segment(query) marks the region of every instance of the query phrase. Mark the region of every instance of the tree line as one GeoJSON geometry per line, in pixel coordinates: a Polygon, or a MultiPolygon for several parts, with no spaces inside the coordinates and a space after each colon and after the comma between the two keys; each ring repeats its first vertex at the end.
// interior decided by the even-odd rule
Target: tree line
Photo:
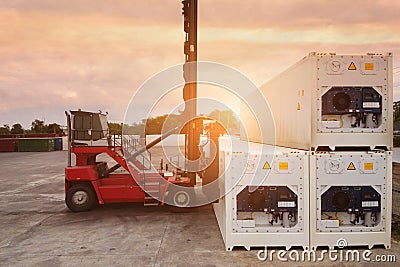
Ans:
{"type": "MultiPolygon", "coordinates": [[[[134,123],[131,125],[115,123],[109,123],[109,128],[111,132],[121,132],[123,128],[125,134],[134,135],[143,135],[144,132],[147,135],[157,135],[162,133],[163,128],[165,132],[178,126],[183,124],[184,120],[183,113],[163,115],[146,119],[144,119],[139,123],[134,123]]],[[[205,117],[217,120],[219,122],[231,132],[235,133],[239,133],[239,123],[233,112],[228,110],[214,110],[209,114],[205,116],[205,117]]]]}
{"type": "MultiPolygon", "coordinates": [[[[163,129],[167,131],[183,123],[183,114],[182,112],[178,114],[163,115],[142,120],[140,123],[134,123],[130,125],[112,122],[109,122],[109,129],[111,133],[116,133],[121,132],[124,127],[124,134],[137,135],[142,135],[144,132],[148,135],[152,135],[161,134],[163,129]]],[[[55,134],[64,134],[62,127],[56,123],[46,124],[42,120],[36,119],[31,124],[30,129],[24,129],[20,123],[13,124],[11,127],[7,124],[0,127],[0,134],[28,134],[33,133],[38,134],[42,133],[55,134]]],[[[214,119],[218,121],[227,128],[231,132],[239,132],[239,123],[233,112],[228,110],[215,110],[204,117],[206,117],[214,119]]]]}
{"type": "Polygon", "coordinates": [[[45,124],[43,120],[35,119],[31,124],[31,125],[30,129],[24,129],[22,125],[20,123],[16,123],[11,126],[11,128],[8,124],[4,124],[1,128],[0,126],[0,134],[6,135],[9,134],[59,134],[63,135],[64,133],[61,126],[56,123],[45,124]]]}

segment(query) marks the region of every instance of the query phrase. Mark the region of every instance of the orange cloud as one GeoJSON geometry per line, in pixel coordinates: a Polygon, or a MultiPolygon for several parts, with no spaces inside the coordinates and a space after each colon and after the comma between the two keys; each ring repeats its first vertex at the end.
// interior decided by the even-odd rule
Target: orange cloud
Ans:
{"type": "MultiPolygon", "coordinates": [[[[157,72],[183,61],[183,32],[180,0],[157,0],[135,1],[131,0],[101,1],[83,1],[79,0],[59,1],[47,0],[27,1],[15,0],[2,2],[0,10],[0,92],[0,123],[10,123],[24,120],[28,122],[41,115],[43,110],[61,114],[56,120],[62,124],[64,120],[62,113],[64,108],[84,108],[108,110],[113,120],[121,120],[132,93],[148,78],[157,72]]],[[[400,66],[400,17],[400,2],[386,1],[326,1],[312,0],[272,1],[200,0],[199,5],[199,59],[224,63],[240,70],[260,85],[288,67],[312,51],[346,53],[395,52],[395,66],[400,66]]],[[[396,86],[395,99],[400,99],[400,87],[396,86]]],[[[395,84],[399,83],[400,77],[395,75],[395,84]]]]}

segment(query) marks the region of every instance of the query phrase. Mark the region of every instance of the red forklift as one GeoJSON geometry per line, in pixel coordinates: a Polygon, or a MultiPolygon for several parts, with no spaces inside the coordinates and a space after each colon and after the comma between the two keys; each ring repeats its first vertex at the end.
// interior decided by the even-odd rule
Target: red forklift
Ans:
{"type": "MultiPolygon", "coordinates": [[[[66,112],[67,118],[69,142],[68,165],[65,170],[65,182],[66,204],[73,211],[88,211],[96,204],[131,202],[142,202],[147,206],[162,205],[166,202],[176,207],[187,207],[193,202],[197,173],[193,172],[187,172],[177,169],[165,172],[162,168],[158,171],[153,168],[148,157],[144,156],[149,149],[170,135],[178,131],[178,128],[173,129],[154,141],[141,148],[136,146],[135,140],[121,140],[127,136],[121,134],[119,139],[109,133],[106,114],[79,111],[66,112]],[[108,155],[116,164],[110,167],[106,161],[99,161],[98,156],[102,154],[108,155]],[[128,147],[122,147],[123,143],[133,143],[128,147]],[[125,169],[125,173],[115,172],[121,168],[125,169]],[[73,164],[73,154],[76,162],[73,164]]],[[[185,104],[184,114],[187,122],[194,120],[198,111],[196,101],[190,101],[197,99],[197,64],[186,64],[197,62],[197,12],[198,0],[182,0],[183,8],[185,40],[184,45],[185,63],[183,70],[183,76],[186,82],[183,91],[183,98],[185,104]]],[[[194,127],[186,127],[186,138],[185,153],[187,160],[194,161],[200,158],[199,146],[202,124],[193,123],[194,127]]],[[[208,183],[218,177],[218,173],[213,169],[214,177],[204,182],[208,183]]]]}
{"type": "Polygon", "coordinates": [[[69,209],[75,212],[88,211],[98,204],[129,202],[142,202],[146,206],[162,205],[166,202],[176,207],[188,207],[194,199],[194,191],[186,172],[176,169],[169,172],[167,167],[155,170],[150,161],[143,153],[175,132],[176,128],[166,133],[154,141],[139,149],[138,138],[133,138],[124,141],[127,145],[123,151],[123,138],[130,138],[121,134],[110,134],[106,114],[89,112],[79,110],[66,112],[68,129],[68,165],[65,170],[65,183],[66,203],[69,209]],[[109,167],[107,160],[99,161],[98,155],[108,155],[109,159],[115,162],[115,166],[109,167]],[[122,168],[124,172],[115,172],[122,168]],[[124,154],[125,150],[129,155],[124,154]]]}

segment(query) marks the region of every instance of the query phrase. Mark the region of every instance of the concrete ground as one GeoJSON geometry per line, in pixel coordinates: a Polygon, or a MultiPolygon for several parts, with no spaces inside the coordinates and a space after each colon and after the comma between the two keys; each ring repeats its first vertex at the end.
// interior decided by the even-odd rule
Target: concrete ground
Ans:
{"type": "Polygon", "coordinates": [[[395,162],[400,163],[400,147],[397,147],[393,148],[393,162],[395,162]]]}
{"type": "MultiPolygon", "coordinates": [[[[257,258],[257,250],[236,249],[226,253],[211,205],[195,209],[187,213],[172,213],[165,207],[144,207],[140,204],[123,204],[102,206],[88,213],[71,213],[64,204],[64,170],[67,155],[65,151],[44,153],[0,153],[0,266],[176,266],[269,266],[272,262],[260,262],[257,258]]],[[[400,261],[400,243],[393,239],[391,250],[373,249],[373,254],[394,255],[400,261]]],[[[367,263],[339,263],[326,260],[324,266],[361,266],[367,263]]],[[[280,262],[275,259],[272,265],[287,266],[287,262],[280,262]]],[[[317,265],[299,262],[293,265],[317,265]]],[[[395,262],[386,265],[398,266],[395,262]]]]}

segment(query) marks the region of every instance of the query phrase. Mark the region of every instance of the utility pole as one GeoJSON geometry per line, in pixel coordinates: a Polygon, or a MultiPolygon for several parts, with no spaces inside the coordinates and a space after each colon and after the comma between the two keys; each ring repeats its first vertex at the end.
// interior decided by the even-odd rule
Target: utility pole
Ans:
{"type": "MultiPolygon", "coordinates": [[[[199,159],[200,155],[199,147],[200,137],[200,125],[196,124],[195,119],[197,115],[197,35],[197,22],[198,0],[182,0],[183,8],[184,24],[185,40],[184,45],[185,63],[183,69],[183,76],[185,80],[185,85],[183,89],[183,98],[185,102],[185,108],[184,113],[185,121],[189,122],[186,126],[186,137],[185,148],[186,156],[189,161],[194,161],[199,159]]],[[[188,172],[192,187],[196,184],[196,172],[188,172]]],[[[195,168],[194,164],[189,163],[190,169],[195,168]]]]}

